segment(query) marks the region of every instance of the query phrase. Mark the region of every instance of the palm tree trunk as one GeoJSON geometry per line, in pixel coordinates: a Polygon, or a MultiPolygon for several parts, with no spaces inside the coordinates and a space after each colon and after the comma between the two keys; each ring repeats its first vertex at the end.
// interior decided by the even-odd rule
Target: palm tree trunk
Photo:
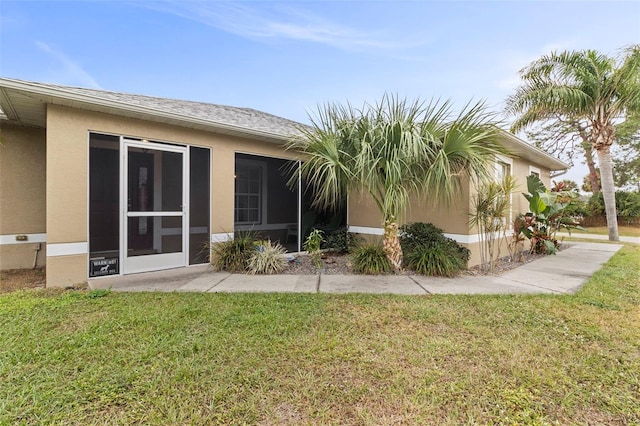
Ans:
{"type": "Polygon", "coordinates": [[[619,241],[617,218],[615,199],[615,189],[613,175],[611,155],[609,146],[605,146],[597,150],[602,187],[602,191],[604,200],[609,239],[611,241],[619,241]]]}
{"type": "Polygon", "coordinates": [[[583,140],[582,146],[584,150],[585,157],[589,172],[589,179],[592,191],[591,192],[595,195],[600,192],[600,184],[593,156],[593,148],[591,144],[588,140],[583,140]]]}
{"type": "Polygon", "coordinates": [[[392,265],[395,270],[398,271],[402,269],[403,254],[399,239],[398,230],[398,225],[394,218],[392,218],[385,220],[384,229],[383,249],[392,265]]]}

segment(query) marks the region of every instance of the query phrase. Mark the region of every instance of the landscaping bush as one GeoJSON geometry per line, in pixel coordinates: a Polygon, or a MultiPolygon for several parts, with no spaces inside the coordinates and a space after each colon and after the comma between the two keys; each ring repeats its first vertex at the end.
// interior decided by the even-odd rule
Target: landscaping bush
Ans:
{"type": "Polygon", "coordinates": [[[278,243],[273,244],[269,241],[263,241],[256,244],[254,251],[251,254],[248,261],[247,270],[250,274],[275,274],[280,272],[287,266],[287,261],[285,257],[286,249],[278,243]]]}
{"type": "Polygon", "coordinates": [[[388,273],[392,270],[392,266],[381,245],[364,245],[356,248],[352,257],[353,268],[356,273],[371,275],[384,274],[388,273]]]}
{"type": "Polygon", "coordinates": [[[317,229],[313,229],[306,239],[302,247],[308,252],[312,259],[314,265],[317,269],[321,269],[323,265],[322,260],[322,254],[321,247],[324,240],[323,231],[317,229]]]}
{"type": "Polygon", "coordinates": [[[400,241],[404,256],[405,266],[421,274],[452,276],[465,269],[471,253],[466,247],[462,246],[452,239],[445,236],[442,230],[430,223],[423,223],[419,222],[405,225],[400,228],[400,241]],[[448,271],[445,273],[431,273],[437,271],[448,271]]]}
{"type": "Polygon", "coordinates": [[[360,245],[360,240],[357,235],[349,232],[347,227],[341,227],[328,233],[327,234],[322,244],[322,248],[340,253],[346,253],[351,252],[360,245]]]}
{"type": "Polygon", "coordinates": [[[408,267],[417,273],[423,275],[453,277],[466,268],[466,261],[459,257],[451,254],[451,248],[444,245],[435,244],[430,246],[417,246],[405,256],[405,262],[408,267]]]}
{"type": "MultiPolygon", "coordinates": [[[[631,224],[637,221],[640,216],[640,192],[617,191],[615,194],[618,223],[631,224]]],[[[587,203],[586,209],[589,216],[606,216],[605,207],[602,193],[601,192],[592,196],[587,203]]]]}
{"type": "Polygon", "coordinates": [[[250,232],[240,232],[235,235],[234,239],[222,242],[211,244],[211,263],[214,268],[219,271],[238,272],[244,272],[247,270],[250,257],[254,253],[256,246],[257,234],[250,232]]]}

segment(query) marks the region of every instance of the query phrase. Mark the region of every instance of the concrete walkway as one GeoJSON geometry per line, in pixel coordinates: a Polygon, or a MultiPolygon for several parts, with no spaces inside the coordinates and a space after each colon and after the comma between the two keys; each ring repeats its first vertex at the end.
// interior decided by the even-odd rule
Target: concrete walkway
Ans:
{"type": "Polygon", "coordinates": [[[553,256],[548,256],[521,266],[498,276],[465,276],[454,278],[438,278],[415,275],[395,275],[373,276],[349,275],[251,275],[214,272],[208,264],[149,273],[93,279],[89,280],[90,289],[109,288],[115,291],[202,292],[276,292],[299,293],[369,293],[415,295],[440,294],[521,294],[550,293],[554,294],[573,293],[623,246],[618,244],[584,243],[577,243],[553,256]]]}
{"type": "MultiPolygon", "coordinates": [[[[563,232],[556,233],[557,237],[571,238],[582,239],[597,240],[608,241],[608,235],[595,234],[589,233],[582,233],[572,232],[571,234],[563,232]]],[[[620,241],[628,243],[640,244],[640,237],[623,236],[619,236],[620,241]]]]}

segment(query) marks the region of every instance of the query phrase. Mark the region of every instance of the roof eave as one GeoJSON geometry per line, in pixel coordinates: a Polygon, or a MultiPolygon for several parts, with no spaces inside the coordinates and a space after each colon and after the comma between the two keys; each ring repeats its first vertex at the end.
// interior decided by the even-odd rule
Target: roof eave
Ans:
{"type": "Polygon", "coordinates": [[[540,165],[547,167],[552,171],[560,171],[570,169],[570,165],[554,157],[542,150],[534,146],[519,138],[515,135],[503,129],[499,129],[502,136],[504,136],[511,144],[515,145],[516,150],[521,152],[515,152],[517,155],[535,162],[540,165]],[[524,153],[526,155],[520,155],[524,153]]]}
{"type": "Polygon", "coordinates": [[[266,142],[279,143],[287,142],[292,136],[237,126],[210,120],[206,120],[175,113],[171,113],[155,109],[105,99],[88,95],[82,95],[62,89],[55,89],[25,82],[2,78],[2,88],[7,88],[39,95],[44,97],[43,102],[65,106],[75,106],[79,104],[86,106],[91,106],[98,111],[127,116],[127,112],[142,115],[152,121],[168,122],[177,125],[237,136],[252,137],[266,142]],[[76,105],[69,105],[69,103],[76,103],[76,105]]]}

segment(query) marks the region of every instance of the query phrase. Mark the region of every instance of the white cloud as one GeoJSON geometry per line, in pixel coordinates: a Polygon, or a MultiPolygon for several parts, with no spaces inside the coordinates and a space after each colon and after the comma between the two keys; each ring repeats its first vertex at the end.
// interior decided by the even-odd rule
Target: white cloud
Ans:
{"type": "Polygon", "coordinates": [[[63,82],[69,84],[77,84],[86,87],[101,89],[100,85],[97,82],[91,75],[78,64],[63,53],[51,47],[45,43],[37,40],[35,43],[39,49],[51,56],[59,62],[63,66],[65,74],[65,80],[70,80],[63,82]]]}
{"type": "Polygon", "coordinates": [[[275,13],[237,3],[227,2],[173,1],[162,2],[139,2],[134,4],[147,8],[181,17],[243,37],[254,39],[286,39],[324,44],[344,49],[362,49],[366,48],[385,49],[396,49],[421,45],[425,41],[415,42],[394,40],[391,36],[363,31],[331,22],[326,19],[298,9],[279,7],[275,13]]]}
{"type": "Polygon", "coordinates": [[[495,87],[505,91],[512,92],[516,89],[521,82],[519,74],[519,71],[535,60],[546,54],[556,51],[560,51],[574,49],[575,42],[564,41],[547,44],[534,51],[526,52],[509,52],[503,53],[503,58],[499,63],[503,77],[494,82],[495,87]]]}

